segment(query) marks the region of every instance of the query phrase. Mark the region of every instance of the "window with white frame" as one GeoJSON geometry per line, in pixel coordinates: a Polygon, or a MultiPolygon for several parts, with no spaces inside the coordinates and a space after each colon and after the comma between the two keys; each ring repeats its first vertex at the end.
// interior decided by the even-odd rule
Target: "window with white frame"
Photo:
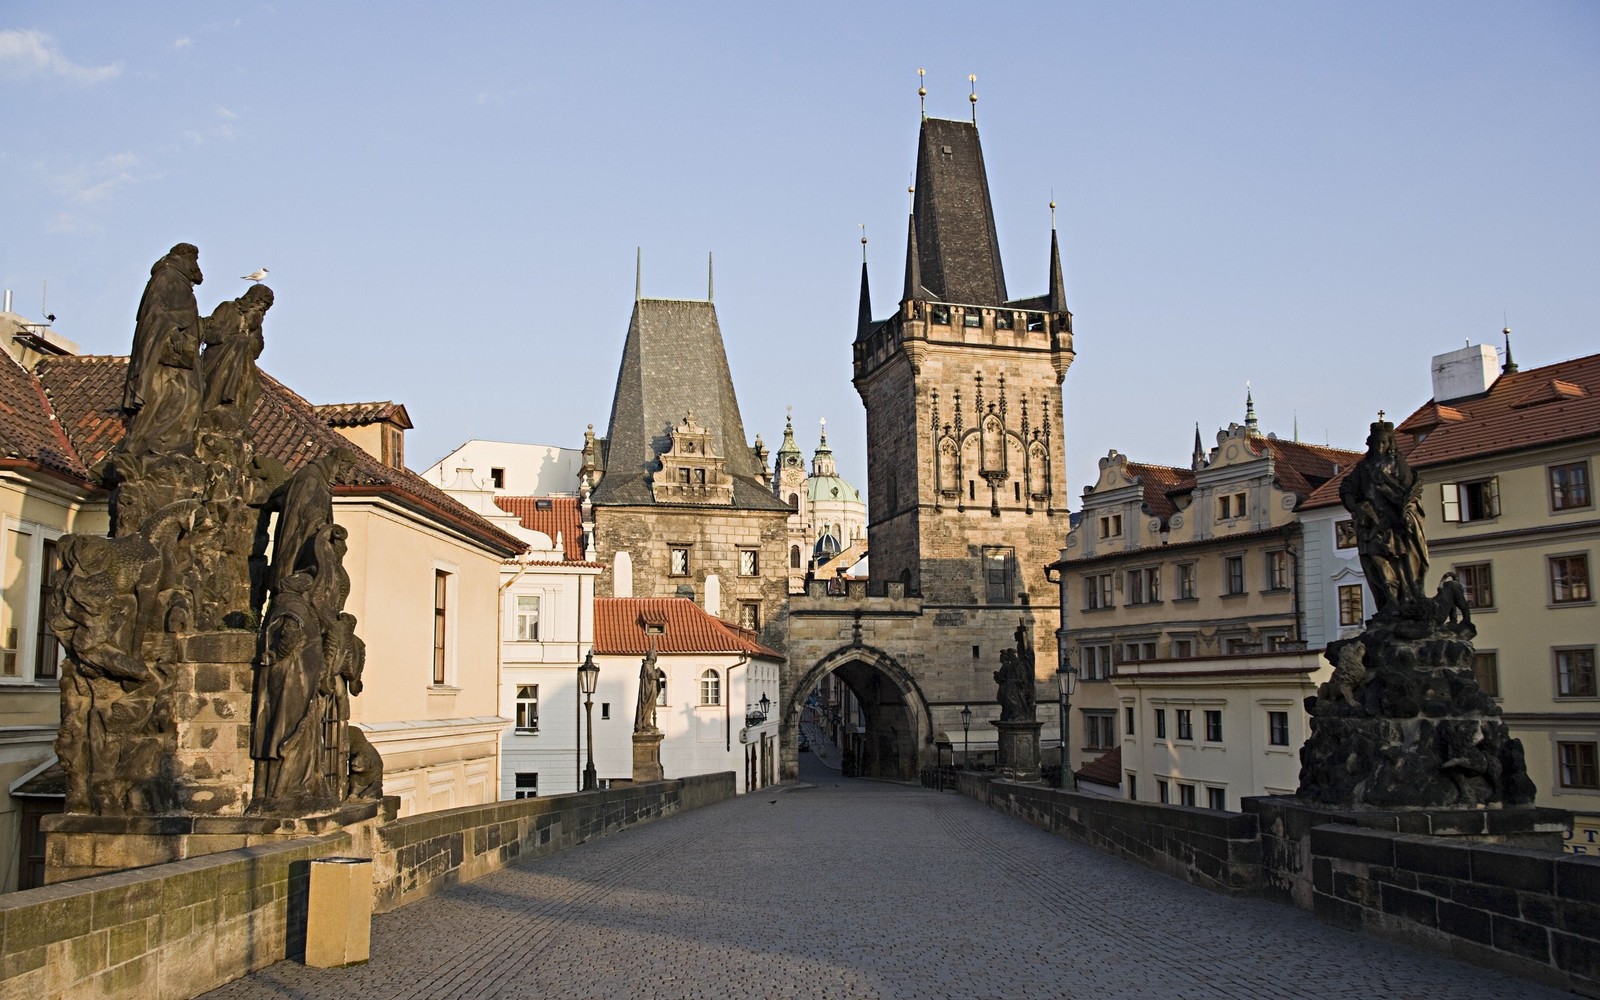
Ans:
{"type": "Polygon", "coordinates": [[[1135,735],[1136,708],[1132,705],[1124,706],[1124,719],[1125,735],[1130,736],[1135,735]]]}
{"type": "Polygon", "coordinates": [[[1587,462],[1579,462],[1548,467],[1551,511],[1559,511],[1586,508],[1593,505],[1593,497],[1590,487],[1589,467],[1587,462]]]}
{"type": "Polygon", "coordinates": [[[1176,709],[1176,738],[1180,740],[1193,740],[1192,709],[1176,709]]]}
{"type": "Polygon", "coordinates": [[[1455,565],[1453,569],[1462,588],[1468,606],[1473,609],[1486,609],[1494,606],[1492,579],[1492,565],[1488,562],[1455,565]]]}
{"type": "Polygon", "coordinates": [[[1205,732],[1205,738],[1207,742],[1223,742],[1222,710],[1204,710],[1205,732]]]}
{"type": "Polygon", "coordinates": [[[1449,522],[1470,522],[1497,518],[1500,514],[1500,499],[1497,476],[1461,482],[1441,484],[1441,499],[1443,510],[1443,520],[1449,522]]]}
{"type": "Polygon", "coordinates": [[[713,669],[707,669],[700,675],[700,705],[705,706],[715,706],[721,704],[721,681],[719,673],[713,669]]]}
{"type": "Polygon", "coordinates": [[[668,571],[670,576],[688,576],[690,571],[690,547],[686,545],[671,545],[669,549],[669,562],[668,571]]]}
{"type": "Polygon", "coordinates": [[[1135,662],[1143,660],[1155,659],[1157,651],[1157,642],[1153,640],[1139,640],[1123,643],[1123,662],[1135,662]]]}
{"type": "Polygon", "coordinates": [[[514,779],[514,799],[534,798],[538,796],[538,772],[516,772],[514,779]]]}
{"type": "Polygon", "coordinates": [[[1289,717],[1287,711],[1267,711],[1269,745],[1276,746],[1289,746],[1289,717]]]}
{"type": "Polygon", "coordinates": [[[1113,603],[1113,579],[1110,573],[1084,576],[1085,610],[1092,610],[1102,609],[1111,607],[1113,603]]]}
{"type": "Polygon", "coordinates": [[[1177,584],[1176,600],[1196,600],[1196,563],[1181,563],[1176,566],[1177,584]]]}
{"type": "Polygon", "coordinates": [[[1225,596],[1243,595],[1245,591],[1244,557],[1240,555],[1224,556],[1225,596]]]}
{"type": "Polygon", "coordinates": [[[1179,804],[1185,806],[1192,807],[1196,806],[1196,789],[1194,785],[1185,783],[1178,783],[1179,797],[1179,804]]]}
{"type": "Polygon", "coordinates": [[[1345,584],[1338,587],[1339,626],[1360,626],[1364,619],[1363,584],[1345,584]]]}
{"type": "Polygon", "coordinates": [[[1560,787],[1576,789],[1600,789],[1600,756],[1595,742],[1559,741],[1557,745],[1560,787]]]}
{"type": "Polygon", "coordinates": [[[448,635],[450,608],[451,573],[437,568],[434,574],[434,595],[432,684],[445,685],[448,677],[448,635]]]}
{"type": "Polygon", "coordinates": [[[1287,590],[1290,586],[1288,553],[1284,550],[1274,550],[1266,553],[1266,575],[1267,589],[1276,591],[1287,590]]]}
{"type": "Polygon", "coordinates": [[[1207,807],[1213,810],[1222,811],[1226,810],[1226,794],[1224,789],[1211,787],[1206,788],[1207,796],[1207,807]]]}
{"type": "Polygon", "coordinates": [[[537,684],[516,685],[515,731],[520,734],[536,734],[539,728],[539,689],[537,684]]]}
{"type": "Polygon", "coordinates": [[[753,631],[760,630],[760,602],[741,602],[739,606],[739,622],[741,627],[753,631]]]}
{"type": "Polygon", "coordinates": [[[749,577],[759,576],[759,562],[758,551],[754,549],[740,549],[739,554],[739,575],[749,577]]]}
{"type": "Polygon", "coordinates": [[[1592,698],[1600,694],[1597,684],[1594,646],[1558,648],[1553,651],[1556,668],[1557,696],[1567,698],[1592,698]]]}
{"type": "Polygon", "coordinates": [[[1127,575],[1128,597],[1127,603],[1135,605],[1139,604],[1160,603],[1160,566],[1130,570],[1127,575]]]}
{"type": "Polygon", "coordinates": [[[1555,604],[1581,603],[1591,601],[1587,554],[1551,556],[1547,561],[1549,570],[1551,601],[1555,604]]]}
{"type": "Polygon", "coordinates": [[[1169,782],[1165,779],[1157,779],[1158,802],[1165,804],[1170,804],[1170,787],[1169,782]]]}
{"type": "Polygon", "coordinates": [[[1080,646],[1080,660],[1082,664],[1081,680],[1106,680],[1112,676],[1113,668],[1112,648],[1110,643],[1080,646]]]}
{"type": "Polygon", "coordinates": [[[1155,727],[1155,738],[1163,740],[1167,738],[1167,721],[1166,710],[1163,708],[1156,708],[1153,712],[1155,727]]]}
{"type": "Polygon", "coordinates": [[[540,597],[536,595],[517,595],[515,601],[515,638],[519,641],[537,641],[541,638],[539,632],[540,616],[540,597]]]}

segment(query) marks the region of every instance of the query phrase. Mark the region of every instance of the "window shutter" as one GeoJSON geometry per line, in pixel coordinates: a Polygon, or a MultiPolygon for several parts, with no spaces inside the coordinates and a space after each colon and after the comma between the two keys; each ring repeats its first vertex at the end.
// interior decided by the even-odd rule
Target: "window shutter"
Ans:
{"type": "Polygon", "coordinates": [[[1492,477],[1485,486],[1486,502],[1489,517],[1497,517],[1501,514],[1498,488],[1498,477],[1492,477]]]}
{"type": "Polygon", "coordinates": [[[1460,512],[1460,500],[1458,483],[1443,483],[1441,487],[1441,499],[1443,507],[1443,520],[1447,522],[1457,522],[1461,521],[1460,512]]]}

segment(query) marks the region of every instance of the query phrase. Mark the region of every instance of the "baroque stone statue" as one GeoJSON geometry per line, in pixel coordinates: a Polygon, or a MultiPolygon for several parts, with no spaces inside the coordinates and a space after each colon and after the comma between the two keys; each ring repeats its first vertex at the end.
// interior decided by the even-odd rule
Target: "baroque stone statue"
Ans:
{"type": "Polygon", "coordinates": [[[1015,632],[1016,647],[1001,652],[1001,668],[993,674],[997,687],[997,699],[1001,707],[1000,722],[1033,722],[1036,718],[1035,689],[1035,663],[1033,651],[1029,644],[1025,627],[1020,623],[1015,632]]]}
{"type": "Polygon", "coordinates": [[[1311,717],[1311,734],[1302,749],[1298,797],[1341,808],[1470,808],[1529,804],[1535,795],[1519,740],[1512,739],[1494,700],[1481,690],[1473,671],[1475,630],[1462,586],[1452,574],[1444,574],[1435,597],[1425,596],[1422,579],[1429,562],[1417,478],[1400,454],[1393,426],[1380,418],[1370,429],[1367,454],[1341,484],[1341,500],[1353,516],[1361,563],[1379,610],[1360,635],[1331,642],[1324,657],[1335,666],[1331,677],[1305,705],[1311,717]]]}
{"type": "Polygon", "coordinates": [[[660,696],[660,674],[657,665],[657,651],[653,638],[647,652],[641,663],[636,711],[633,733],[655,733],[660,731],[657,725],[657,709],[660,696]]]}
{"type": "Polygon", "coordinates": [[[193,452],[203,386],[200,362],[201,320],[193,288],[203,282],[196,246],[180,242],[152,266],[151,276],[139,304],[122,405],[129,418],[123,450],[133,456],[193,452]]]}
{"type": "Polygon", "coordinates": [[[204,322],[204,341],[206,348],[202,356],[204,383],[201,411],[206,428],[226,433],[236,433],[248,425],[260,393],[260,377],[255,363],[264,349],[263,318],[274,302],[274,294],[266,285],[254,284],[240,298],[221,303],[204,322]]]}

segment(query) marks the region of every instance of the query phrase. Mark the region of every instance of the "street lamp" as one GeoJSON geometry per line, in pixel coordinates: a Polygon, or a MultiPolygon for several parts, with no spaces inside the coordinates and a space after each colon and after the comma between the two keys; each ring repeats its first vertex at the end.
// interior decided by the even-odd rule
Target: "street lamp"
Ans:
{"type": "Polygon", "coordinates": [[[969,705],[964,705],[960,715],[962,721],[964,737],[963,760],[963,769],[970,769],[970,748],[969,735],[972,712],[969,705]]]}
{"type": "Polygon", "coordinates": [[[586,654],[583,664],[577,668],[579,688],[585,699],[587,734],[587,760],[583,775],[582,791],[594,790],[597,786],[597,774],[594,761],[594,747],[592,723],[592,697],[596,690],[599,667],[593,662],[592,650],[586,654]]]}
{"type": "Polygon", "coordinates": [[[1078,673],[1063,653],[1061,663],[1061,668],[1057,674],[1060,702],[1061,761],[1062,773],[1059,786],[1063,790],[1077,790],[1076,776],[1070,765],[1070,698],[1075,689],[1078,673]]]}
{"type": "Polygon", "coordinates": [[[768,696],[764,693],[759,703],[763,721],[768,718],[771,702],[768,696]]]}

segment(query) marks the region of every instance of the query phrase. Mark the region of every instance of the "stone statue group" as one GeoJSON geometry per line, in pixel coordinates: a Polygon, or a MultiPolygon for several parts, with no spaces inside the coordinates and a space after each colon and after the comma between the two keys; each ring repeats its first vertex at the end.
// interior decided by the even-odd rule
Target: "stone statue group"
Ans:
{"type": "Polygon", "coordinates": [[[273,291],[259,283],[202,318],[193,289],[203,281],[196,247],[181,242],[155,263],[140,302],[120,405],[125,433],[93,473],[111,492],[111,535],[66,535],[60,546],[62,568],[50,625],[66,649],[58,755],[68,778],[67,812],[113,815],[195,812],[303,815],[380,794],[381,766],[359,731],[349,728],[349,698],[360,693],[365,653],[353,616],[344,611],[350,580],[343,566],[345,531],[332,520],[333,484],[350,469],[353,454],[337,449],[293,471],[253,450],[250,427],[263,384],[255,362],[264,348],[263,319],[273,302],[273,291]],[[249,667],[249,756],[254,762],[254,785],[229,801],[227,792],[191,793],[212,766],[178,750],[176,733],[184,722],[233,712],[223,695],[201,696],[222,681],[201,681],[184,690],[175,682],[204,646],[195,636],[254,632],[256,653],[249,667]]]}

